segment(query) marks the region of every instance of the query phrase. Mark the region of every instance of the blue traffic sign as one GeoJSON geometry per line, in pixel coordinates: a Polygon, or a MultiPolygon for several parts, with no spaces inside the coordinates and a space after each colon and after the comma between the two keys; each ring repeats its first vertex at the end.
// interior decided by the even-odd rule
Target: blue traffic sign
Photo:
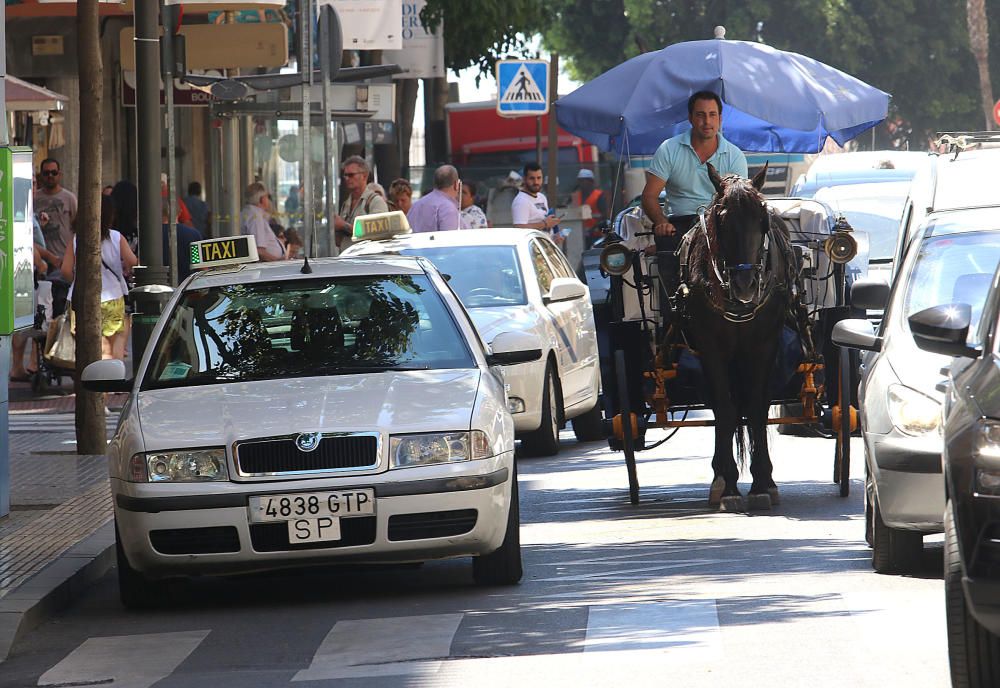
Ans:
{"type": "Polygon", "coordinates": [[[549,77],[548,62],[540,60],[504,60],[496,62],[496,75],[498,87],[497,112],[504,117],[535,116],[547,114],[549,107],[549,77]]]}

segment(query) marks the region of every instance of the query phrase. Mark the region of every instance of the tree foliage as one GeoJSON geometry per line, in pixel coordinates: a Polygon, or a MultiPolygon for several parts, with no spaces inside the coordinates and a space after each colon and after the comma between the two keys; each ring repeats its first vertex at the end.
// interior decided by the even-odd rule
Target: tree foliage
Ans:
{"type": "MultiPolygon", "coordinates": [[[[941,129],[980,128],[982,124],[977,66],[970,49],[965,0],[549,0],[553,18],[543,32],[544,46],[558,51],[569,63],[568,70],[577,79],[588,80],[642,51],[658,49],[676,42],[712,38],[714,25],[725,25],[728,39],[761,40],[777,48],[801,53],[837,67],[893,95],[892,109],[911,123],[915,134],[914,146],[923,147],[923,133],[941,129]]],[[[990,21],[1000,20],[1000,0],[984,0],[990,21]]]]}
{"type": "Polygon", "coordinates": [[[423,25],[433,31],[444,21],[445,61],[448,68],[457,71],[470,67],[477,67],[483,75],[492,73],[495,61],[513,53],[525,53],[526,37],[537,35],[548,23],[548,4],[537,0],[505,0],[501,3],[490,0],[428,0],[420,15],[423,25]]]}

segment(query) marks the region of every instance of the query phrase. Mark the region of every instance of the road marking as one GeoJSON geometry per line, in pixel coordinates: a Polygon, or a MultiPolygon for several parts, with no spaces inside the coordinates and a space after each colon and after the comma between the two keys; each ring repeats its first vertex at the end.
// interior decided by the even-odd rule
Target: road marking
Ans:
{"type": "Polygon", "coordinates": [[[460,613],[341,621],[335,624],[316,652],[309,668],[298,672],[292,681],[305,681],[437,673],[443,659],[449,656],[452,642],[464,615],[460,613]]]}
{"type": "Polygon", "coordinates": [[[147,688],[170,674],[193,652],[209,633],[209,629],[179,632],[89,638],[60,662],[40,677],[37,686],[76,686],[93,685],[110,686],[114,688],[147,688]]]}
{"type": "MultiPolygon", "coordinates": [[[[574,582],[612,578],[620,580],[629,580],[636,574],[667,570],[711,565],[718,566],[721,562],[715,559],[700,559],[680,562],[666,563],[652,566],[620,568],[608,571],[574,575],[559,575],[545,578],[533,579],[533,582],[574,582]]],[[[646,578],[651,577],[647,575],[637,578],[646,578]]]]}
{"type": "Polygon", "coordinates": [[[617,604],[590,608],[583,652],[594,652],[683,649],[685,654],[691,651],[715,653],[720,641],[718,617],[714,598],[689,600],[668,600],[630,604],[617,604]]]}

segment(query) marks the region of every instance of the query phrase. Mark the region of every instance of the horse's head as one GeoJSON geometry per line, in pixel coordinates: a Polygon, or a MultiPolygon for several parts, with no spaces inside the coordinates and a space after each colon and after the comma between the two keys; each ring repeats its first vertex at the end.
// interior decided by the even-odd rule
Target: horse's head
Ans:
{"type": "Polygon", "coordinates": [[[751,181],[735,175],[720,177],[712,165],[707,164],[708,174],[716,190],[716,195],[710,210],[710,223],[715,235],[713,251],[722,280],[727,283],[730,297],[743,303],[750,303],[758,296],[762,285],[766,251],[765,240],[769,225],[768,212],[765,201],[760,192],[766,176],[767,164],[751,181]]]}

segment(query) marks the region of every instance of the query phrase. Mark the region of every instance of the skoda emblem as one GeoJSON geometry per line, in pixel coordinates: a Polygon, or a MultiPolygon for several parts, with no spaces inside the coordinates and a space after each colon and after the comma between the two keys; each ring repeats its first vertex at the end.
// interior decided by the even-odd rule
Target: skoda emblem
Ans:
{"type": "Polygon", "coordinates": [[[304,452],[313,452],[318,446],[322,437],[322,433],[314,432],[312,433],[302,433],[297,436],[295,441],[297,448],[304,452]]]}

